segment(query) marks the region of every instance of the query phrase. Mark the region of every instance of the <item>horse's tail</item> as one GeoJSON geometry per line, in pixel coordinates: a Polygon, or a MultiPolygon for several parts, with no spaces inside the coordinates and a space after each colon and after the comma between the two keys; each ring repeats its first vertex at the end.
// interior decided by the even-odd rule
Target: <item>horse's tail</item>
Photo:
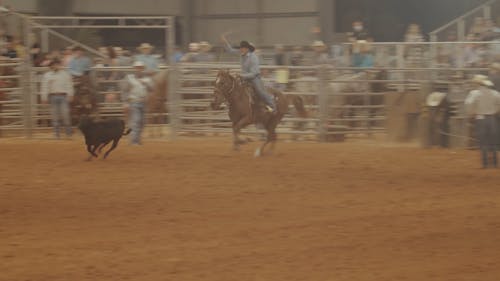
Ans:
{"type": "Polygon", "coordinates": [[[301,96],[292,95],[294,96],[290,96],[291,101],[293,104],[297,112],[299,117],[303,118],[307,118],[308,117],[308,113],[306,109],[305,110],[304,102],[301,96]]]}

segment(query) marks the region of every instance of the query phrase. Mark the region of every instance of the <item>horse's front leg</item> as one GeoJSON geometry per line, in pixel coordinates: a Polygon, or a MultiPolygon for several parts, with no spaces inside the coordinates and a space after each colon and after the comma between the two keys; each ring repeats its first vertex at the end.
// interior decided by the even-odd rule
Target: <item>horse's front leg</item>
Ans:
{"type": "Polygon", "coordinates": [[[233,123],[233,147],[235,151],[239,150],[239,146],[242,144],[246,143],[246,141],[242,140],[239,136],[241,129],[250,124],[251,124],[251,118],[249,117],[244,117],[237,122],[233,123]]]}

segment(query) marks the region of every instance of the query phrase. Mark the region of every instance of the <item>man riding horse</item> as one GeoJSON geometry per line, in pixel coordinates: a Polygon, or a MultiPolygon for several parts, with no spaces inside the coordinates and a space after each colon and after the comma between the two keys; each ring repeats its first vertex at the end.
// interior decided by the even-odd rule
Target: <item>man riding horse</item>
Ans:
{"type": "MultiPolygon", "coordinates": [[[[244,80],[252,84],[254,90],[259,97],[265,102],[267,110],[272,113],[276,113],[276,105],[274,100],[272,96],[268,94],[262,81],[260,75],[260,71],[259,60],[257,56],[254,52],[256,48],[247,41],[241,41],[239,47],[239,52],[241,56],[241,72],[240,77],[244,80]]],[[[233,53],[238,53],[238,50],[232,48],[230,44],[223,34],[221,38],[226,45],[226,51],[233,53]]]]}

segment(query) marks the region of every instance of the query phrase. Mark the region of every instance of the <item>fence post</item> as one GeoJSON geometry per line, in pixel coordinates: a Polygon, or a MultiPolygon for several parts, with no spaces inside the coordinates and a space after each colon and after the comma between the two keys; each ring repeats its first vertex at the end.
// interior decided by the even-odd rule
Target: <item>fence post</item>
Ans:
{"type": "Polygon", "coordinates": [[[465,33],[466,35],[465,28],[465,21],[464,19],[460,19],[457,24],[457,36],[459,41],[464,41],[465,39],[465,33]]]}
{"type": "Polygon", "coordinates": [[[328,70],[326,65],[322,65],[317,68],[318,74],[318,93],[319,119],[319,142],[327,142],[328,124],[328,111],[329,107],[328,102],[328,94],[327,90],[328,80],[328,70]]]}
{"type": "Polygon", "coordinates": [[[491,19],[491,4],[489,5],[485,5],[483,8],[483,18],[487,19],[491,19]]]}
{"type": "Polygon", "coordinates": [[[178,100],[178,90],[179,70],[177,65],[175,63],[169,67],[168,74],[168,83],[167,92],[168,90],[167,97],[168,117],[170,128],[170,132],[169,136],[172,141],[176,139],[177,135],[178,125],[178,114],[180,104],[178,100]]]}
{"type": "Polygon", "coordinates": [[[402,82],[398,85],[397,90],[398,88],[398,92],[403,92],[405,89],[405,85],[406,75],[406,71],[402,69],[406,66],[405,65],[404,56],[405,46],[401,44],[396,45],[397,61],[397,68],[400,69],[398,77],[402,82]]]}
{"type": "Polygon", "coordinates": [[[47,29],[45,28],[44,27],[41,31],[40,35],[41,39],[41,49],[42,53],[48,53],[49,51],[49,33],[47,29]]]}
{"type": "MultiPolygon", "coordinates": [[[[33,125],[32,114],[33,109],[32,94],[31,81],[32,83],[31,66],[31,55],[27,54],[21,66],[23,79],[22,85],[23,99],[23,121],[25,137],[28,138],[32,138],[33,125]]],[[[30,46],[30,42],[31,24],[28,18],[23,21],[24,25],[23,34],[23,39],[25,43],[25,46],[30,46]]]]}

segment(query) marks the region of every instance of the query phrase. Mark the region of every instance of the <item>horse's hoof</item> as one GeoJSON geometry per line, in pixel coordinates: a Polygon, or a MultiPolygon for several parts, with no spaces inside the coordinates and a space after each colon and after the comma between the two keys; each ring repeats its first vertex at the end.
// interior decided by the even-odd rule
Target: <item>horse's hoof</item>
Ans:
{"type": "Polygon", "coordinates": [[[255,156],[256,158],[262,156],[261,150],[260,146],[259,148],[257,148],[254,154],[254,158],[255,156]]]}

